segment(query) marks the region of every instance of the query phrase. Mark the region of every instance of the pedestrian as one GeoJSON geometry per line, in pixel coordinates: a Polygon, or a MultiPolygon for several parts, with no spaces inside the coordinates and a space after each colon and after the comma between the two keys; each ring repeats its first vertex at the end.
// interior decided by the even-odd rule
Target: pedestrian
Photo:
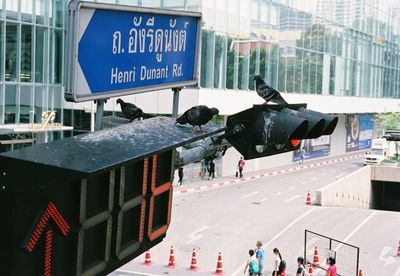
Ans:
{"type": "Polygon", "coordinates": [[[273,267],[273,271],[272,276],[281,276],[281,272],[280,270],[282,259],[282,258],[281,254],[277,248],[274,248],[273,251],[274,256],[275,254],[275,258],[273,267]]]}
{"type": "Polygon", "coordinates": [[[299,163],[302,164],[304,163],[305,153],[305,152],[304,148],[300,148],[302,149],[299,149],[299,154],[300,160],[299,158],[299,163]]]}
{"type": "Polygon", "coordinates": [[[262,273],[264,265],[264,260],[265,252],[263,248],[262,247],[262,241],[260,240],[259,239],[256,243],[256,248],[255,253],[256,251],[256,257],[259,263],[260,269],[260,271],[258,275],[262,275],[262,273]]]}
{"type": "Polygon", "coordinates": [[[250,257],[247,262],[244,270],[244,274],[246,274],[247,269],[249,268],[249,274],[250,276],[254,276],[259,275],[260,271],[260,267],[257,259],[256,258],[255,253],[253,249],[250,249],[249,252],[250,257]]]}
{"type": "Polygon", "coordinates": [[[245,166],[245,160],[244,162],[243,157],[240,157],[240,160],[238,162],[238,166],[237,166],[239,171],[239,175],[241,179],[243,176],[243,170],[245,166]]]}
{"type": "Polygon", "coordinates": [[[178,177],[179,177],[178,181],[178,185],[181,186],[183,181],[183,175],[184,177],[183,171],[183,167],[180,167],[178,170],[178,177]]]}
{"type": "Polygon", "coordinates": [[[326,269],[326,273],[325,276],[336,276],[337,274],[336,262],[334,257],[329,257],[326,262],[329,266],[327,270],[326,269]]]}
{"type": "Polygon", "coordinates": [[[209,180],[212,177],[213,180],[215,177],[215,164],[212,159],[211,161],[210,159],[209,166],[209,180]]]}
{"type": "Polygon", "coordinates": [[[296,276],[305,276],[306,274],[305,268],[304,265],[304,258],[302,257],[298,257],[297,259],[297,263],[298,267],[296,272],[296,276]]]}
{"type": "Polygon", "coordinates": [[[204,180],[205,174],[206,176],[207,166],[205,160],[203,160],[205,159],[201,160],[201,164],[200,166],[201,170],[200,174],[201,172],[201,180],[204,180]]]}

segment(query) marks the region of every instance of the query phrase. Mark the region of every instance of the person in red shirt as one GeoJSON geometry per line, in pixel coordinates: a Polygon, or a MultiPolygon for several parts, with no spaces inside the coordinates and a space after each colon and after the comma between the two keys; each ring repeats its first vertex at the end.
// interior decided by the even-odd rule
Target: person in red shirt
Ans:
{"type": "Polygon", "coordinates": [[[243,170],[245,166],[245,160],[244,162],[243,157],[240,157],[240,160],[238,161],[238,165],[239,175],[241,179],[243,176],[243,170]]]}
{"type": "Polygon", "coordinates": [[[335,258],[331,257],[329,257],[326,262],[329,266],[329,267],[326,271],[326,272],[325,276],[335,276],[337,275],[337,271],[335,258]]]}

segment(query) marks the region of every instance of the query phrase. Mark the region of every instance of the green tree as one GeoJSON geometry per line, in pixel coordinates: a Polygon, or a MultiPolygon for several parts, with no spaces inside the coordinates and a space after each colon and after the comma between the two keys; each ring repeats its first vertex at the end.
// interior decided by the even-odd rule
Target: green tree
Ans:
{"type": "Polygon", "coordinates": [[[379,136],[383,135],[386,130],[391,129],[400,129],[400,113],[396,113],[392,112],[393,113],[384,113],[375,115],[375,119],[374,121],[377,134],[379,136]]]}

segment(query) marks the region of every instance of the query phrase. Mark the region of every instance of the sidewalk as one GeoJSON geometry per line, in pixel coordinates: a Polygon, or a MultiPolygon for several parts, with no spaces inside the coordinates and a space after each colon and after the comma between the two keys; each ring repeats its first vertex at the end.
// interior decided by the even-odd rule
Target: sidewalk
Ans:
{"type": "Polygon", "coordinates": [[[180,195],[195,192],[206,190],[214,189],[220,187],[236,184],[259,178],[276,175],[283,174],[315,167],[317,167],[340,162],[353,159],[357,159],[363,157],[366,151],[358,151],[351,153],[329,157],[307,160],[302,164],[294,163],[289,165],[256,171],[249,172],[245,172],[246,176],[241,179],[235,177],[234,175],[222,177],[212,180],[206,180],[198,181],[187,184],[180,186],[174,186],[174,195],[180,195]]]}

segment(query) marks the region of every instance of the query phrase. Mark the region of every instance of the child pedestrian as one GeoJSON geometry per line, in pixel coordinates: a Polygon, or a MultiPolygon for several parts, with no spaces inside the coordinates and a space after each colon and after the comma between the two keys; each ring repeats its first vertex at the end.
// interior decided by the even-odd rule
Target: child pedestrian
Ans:
{"type": "Polygon", "coordinates": [[[256,244],[256,257],[259,263],[260,268],[260,272],[259,275],[263,275],[262,274],[264,263],[264,259],[265,253],[263,248],[262,247],[262,242],[260,239],[256,244]]]}
{"type": "Polygon", "coordinates": [[[305,276],[306,274],[304,264],[304,258],[302,257],[298,257],[297,259],[297,263],[298,267],[296,272],[296,276],[305,276]]]}
{"type": "Polygon", "coordinates": [[[260,269],[258,261],[255,256],[255,253],[253,249],[250,249],[249,252],[250,257],[247,262],[246,266],[244,270],[244,275],[249,267],[249,276],[255,276],[259,275],[260,271],[260,269]]]}
{"type": "Polygon", "coordinates": [[[325,276],[336,276],[337,274],[336,262],[334,257],[329,257],[326,262],[329,266],[327,270],[326,269],[326,273],[325,276]]]}

